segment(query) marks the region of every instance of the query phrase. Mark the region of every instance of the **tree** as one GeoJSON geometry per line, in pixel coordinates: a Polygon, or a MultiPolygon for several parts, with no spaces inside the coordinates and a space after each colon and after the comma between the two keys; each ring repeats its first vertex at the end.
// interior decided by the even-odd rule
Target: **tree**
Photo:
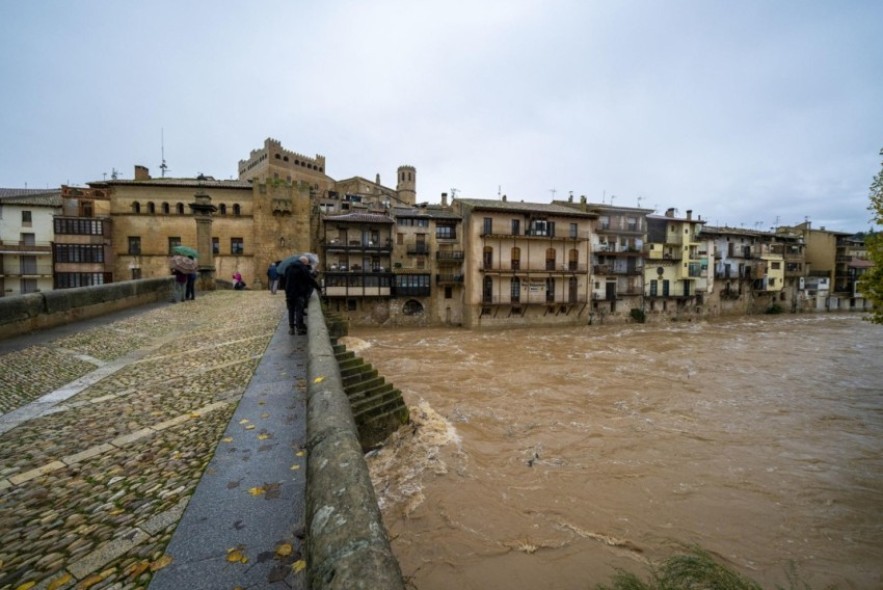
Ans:
{"type": "MultiPolygon", "coordinates": [[[[874,309],[869,319],[874,323],[883,324],[883,233],[877,232],[866,240],[869,258],[874,262],[874,267],[870,268],[860,277],[859,288],[862,294],[873,303],[874,309]]],[[[873,214],[873,221],[878,225],[883,225],[883,162],[881,162],[881,170],[874,178],[870,187],[870,204],[868,208],[873,214]]],[[[879,154],[883,157],[883,148],[879,154]]]]}

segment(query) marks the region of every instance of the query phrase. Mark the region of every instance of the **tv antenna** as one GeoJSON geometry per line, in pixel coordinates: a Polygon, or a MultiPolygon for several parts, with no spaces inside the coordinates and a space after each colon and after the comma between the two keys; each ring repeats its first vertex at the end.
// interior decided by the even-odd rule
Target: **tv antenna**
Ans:
{"type": "Polygon", "coordinates": [[[549,189],[549,193],[550,192],[552,196],[552,200],[554,201],[557,190],[554,187],[553,189],[549,189]]]}
{"type": "Polygon", "coordinates": [[[640,208],[643,197],[639,196],[637,198],[637,208],[640,208]]]}
{"type": "Polygon", "coordinates": [[[164,129],[161,128],[161,155],[162,159],[161,163],[159,167],[161,170],[161,176],[163,179],[168,168],[164,155],[164,129]]]}
{"type": "Polygon", "coordinates": [[[455,188],[450,188],[452,200],[456,198],[456,195],[458,191],[459,193],[459,189],[455,188]]]}

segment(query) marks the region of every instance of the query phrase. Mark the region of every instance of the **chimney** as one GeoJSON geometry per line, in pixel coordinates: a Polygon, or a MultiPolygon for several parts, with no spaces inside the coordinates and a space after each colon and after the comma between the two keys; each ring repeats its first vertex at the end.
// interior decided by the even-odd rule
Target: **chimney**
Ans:
{"type": "Polygon", "coordinates": [[[447,206],[447,193],[443,193],[445,192],[441,193],[441,204],[443,207],[447,206]]]}
{"type": "Polygon", "coordinates": [[[507,202],[507,197],[504,193],[504,195],[502,195],[502,202],[507,202]]]}
{"type": "Polygon", "coordinates": [[[668,209],[667,209],[665,213],[665,217],[674,217],[675,208],[670,208],[668,209]]]}
{"type": "Polygon", "coordinates": [[[686,216],[687,220],[691,220],[692,218],[692,210],[687,210],[686,212],[686,216]]]}
{"type": "Polygon", "coordinates": [[[142,165],[135,165],[134,170],[134,180],[149,180],[151,179],[148,168],[142,165]]]}
{"type": "Polygon", "coordinates": [[[381,174],[377,173],[375,183],[378,185],[382,184],[381,183],[380,175],[381,174]]]}

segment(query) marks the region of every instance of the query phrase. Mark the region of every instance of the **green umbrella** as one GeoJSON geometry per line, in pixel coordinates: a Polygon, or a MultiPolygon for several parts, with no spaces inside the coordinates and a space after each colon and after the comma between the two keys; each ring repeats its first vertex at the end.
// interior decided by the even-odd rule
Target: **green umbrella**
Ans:
{"type": "Polygon", "coordinates": [[[198,257],[198,253],[197,250],[191,247],[183,245],[177,245],[172,248],[173,254],[180,254],[180,255],[193,257],[194,259],[198,257]]]}

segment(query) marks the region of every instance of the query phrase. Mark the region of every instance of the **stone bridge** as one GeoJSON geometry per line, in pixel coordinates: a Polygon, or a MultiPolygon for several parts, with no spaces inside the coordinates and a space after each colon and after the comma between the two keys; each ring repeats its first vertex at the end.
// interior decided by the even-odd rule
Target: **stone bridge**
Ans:
{"type": "Polygon", "coordinates": [[[195,301],[170,304],[167,279],[155,283],[115,287],[122,295],[73,292],[67,303],[54,291],[51,303],[35,301],[37,294],[0,299],[0,395],[0,589],[133,588],[403,588],[401,574],[389,546],[362,453],[408,418],[400,394],[371,368],[333,343],[340,324],[326,321],[315,296],[308,317],[308,336],[289,336],[284,298],[265,291],[215,291],[198,294],[195,301]],[[63,314],[62,322],[42,316],[54,314],[63,314]],[[118,300],[129,296],[132,307],[118,300]]]}

